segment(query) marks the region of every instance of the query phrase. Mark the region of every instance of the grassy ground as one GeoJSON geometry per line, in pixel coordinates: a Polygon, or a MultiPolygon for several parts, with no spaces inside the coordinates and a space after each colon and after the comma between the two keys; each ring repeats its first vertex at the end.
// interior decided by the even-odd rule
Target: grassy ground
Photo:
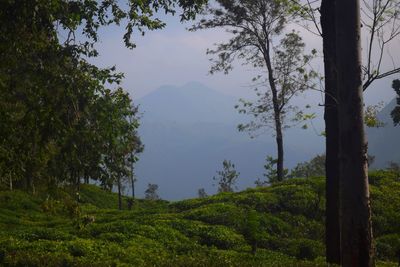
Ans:
{"type": "MultiPolygon", "coordinates": [[[[193,199],[176,202],[135,200],[131,210],[117,210],[117,196],[90,185],[82,187],[79,204],[75,201],[76,196],[64,190],[59,190],[51,195],[43,194],[32,196],[22,192],[0,192],[0,266],[266,266],[327,266],[324,262],[324,181],[321,177],[310,179],[293,179],[270,187],[253,189],[237,193],[227,193],[200,199],[193,199]]],[[[396,266],[396,250],[400,248],[400,180],[395,174],[387,172],[376,172],[371,174],[371,189],[373,201],[373,221],[379,266],[396,266]]],[[[127,207],[128,198],[124,198],[124,206],[127,207]]]]}

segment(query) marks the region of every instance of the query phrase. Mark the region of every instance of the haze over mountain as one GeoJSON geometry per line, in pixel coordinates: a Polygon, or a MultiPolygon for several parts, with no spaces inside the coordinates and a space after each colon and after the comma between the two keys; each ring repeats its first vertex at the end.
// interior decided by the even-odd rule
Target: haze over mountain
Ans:
{"type": "MultiPolygon", "coordinates": [[[[222,167],[222,161],[226,159],[231,160],[241,174],[238,181],[238,189],[254,186],[254,181],[258,178],[262,178],[263,166],[267,155],[275,155],[275,141],[270,131],[252,140],[247,133],[238,132],[237,125],[249,119],[247,116],[241,115],[233,108],[239,101],[234,97],[225,95],[200,83],[192,82],[180,87],[174,86],[162,86],[138,101],[143,115],[141,120],[140,135],[145,145],[145,150],[142,154],[136,168],[136,173],[138,178],[137,189],[138,194],[142,196],[148,182],[158,184],[161,197],[167,199],[180,199],[196,196],[198,189],[204,187],[208,193],[216,193],[216,187],[212,179],[222,167]]],[[[287,167],[293,167],[297,162],[307,160],[323,150],[323,138],[310,131],[294,129],[286,132],[287,141],[285,145],[286,151],[286,157],[285,162],[287,167]]]]}
{"type": "MultiPolygon", "coordinates": [[[[207,193],[212,194],[216,192],[217,186],[213,186],[213,177],[222,167],[223,159],[232,160],[240,174],[238,181],[238,189],[243,189],[254,186],[254,181],[258,178],[263,178],[265,159],[267,155],[275,155],[276,146],[271,130],[253,139],[246,133],[238,132],[237,125],[246,121],[250,117],[238,114],[234,107],[239,101],[234,97],[223,94],[200,83],[192,82],[179,87],[170,85],[161,87],[139,100],[140,110],[143,114],[139,133],[145,145],[145,150],[136,166],[136,174],[138,178],[136,190],[139,196],[143,196],[148,183],[155,183],[159,185],[159,193],[162,198],[172,200],[195,197],[199,188],[205,188],[207,193]]],[[[376,161],[372,167],[386,167],[388,161],[394,160],[400,161],[400,150],[399,143],[395,141],[400,134],[400,127],[393,128],[389,115],[395,103],[391,102],[379,115],[379,119],[386,122],[386,127],[375,129],[367,129],[370,150],[370,154],[376,156],[376,161]]],[[[317,154],[324,153],[324,138],[318,135],[311,129],[307,130],[292,128],[285,131],[285,168],[291,168],[299,162],[307,161],[317,154]]],[[[317,121],[322,125],[322,114],[319,114],[317,121]]]]}
{"type": "Polygon", "coordinates": [[[369,154],[375,156],[375,160],[371,167],[374,168],[384,168],[388,167],[388,163],[392,161],[400,163],[400,126],[394,126],[390,114],[396,105],[396,99],[393,99],[390,103],[386,105],[378,115],[379,120],[384,123],[384,127],[367,129],[367,134],[369,146],[369,154]]]}

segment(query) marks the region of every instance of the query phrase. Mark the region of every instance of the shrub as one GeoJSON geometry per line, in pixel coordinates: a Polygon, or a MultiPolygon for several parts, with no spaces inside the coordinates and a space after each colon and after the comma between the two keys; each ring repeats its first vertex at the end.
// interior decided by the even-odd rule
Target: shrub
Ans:
{"type": "Polygon", "coordinates": [[[202,221],[211,224],[217,224],[224,225],[237,226],[243,219],[244,215],[243,210],[232,204],[228,203],[216,203],[207,205],[188,211],[184,214],[184,218],[189,219],[202,221]]]}
{"type": "Polygon", "coordinates": [[[201,228],[199,234],[201,239],[200,240],[201,244],[204,244],[208,246],[214,246],[218,248],[225,249],[236,249],[242,246],[246,246],[246,243],[243,236],[233,231],[229,227],[221,226],[217,225],[219,226],[215,226],[205,227],[201,228]]]}
{"type": "Polygon", "coordinates": [[[52,240],[56,241],[69,240],[73,239],[71,235],[65,232],[50,228],[39,227],[35,227],[26,230],[20,231],[15,235],[19,238],[29,241],[44,240],[52,240]]]}
{"type": "Polygon", "coordinates": [[[392,234],[388,235],[382,236],[376,239],[376,249],[378,258],[386,260],[397,261],[399,260],[400,246],[400,234],[392,234]]]}

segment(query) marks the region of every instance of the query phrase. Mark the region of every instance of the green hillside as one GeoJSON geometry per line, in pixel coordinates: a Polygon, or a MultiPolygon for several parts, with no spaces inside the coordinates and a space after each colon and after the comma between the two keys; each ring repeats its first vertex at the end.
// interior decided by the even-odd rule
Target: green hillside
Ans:
{"type": "MultiPolygon", "coordinates": [[[[237,193],[225,193],[201,199],[193,199],[176,202],[135,200],[130,211],[127,208],[128,198],[123,199],[126,210],[121,211],[117,210],[117,196],[92,185],[82,186],[79,206],[75,200],[76,196],[68,193],[66,189],[55,192],[51,195],[43,194],[32,196],[22,192],[0,191],[0,266],[326,266],[324,259],[324,178],[313,178],[311,179],[293,179],[268,187],[252,189],[237,193]]],[[[373,209],[373,222],[379,266],[397,266],[396,251],[400,249],[400,178],[394,173],[383,171],[371,173],[371,189],[373,209]]]]}

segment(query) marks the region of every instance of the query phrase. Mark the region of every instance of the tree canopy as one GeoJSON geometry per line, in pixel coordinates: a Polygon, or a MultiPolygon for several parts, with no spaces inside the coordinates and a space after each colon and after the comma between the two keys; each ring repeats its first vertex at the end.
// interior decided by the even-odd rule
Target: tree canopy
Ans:
{"type": "Polygon", "coordinates": [[[190,29],[195,30],[217,28],[223,28],[233,36],[227,41],[216,45],[215,49],[209,49],[206,54],[215,55],[211,65],[210,73],[221,71],[227,73],[233,69],[233,62],[238,60],[242,63],[249,65],[260,71],[260,75],[254,79],[262,89],[257,91],[259,99],[254,103],[242,100],[242,107],[238,107],[240,112],[254,115],[254,121],[248,124],[240,125],[238,129],[253,131],[268,126],[274,129],[277,146],[277,180],[281,181],[284,177],[284,166],[283,133],[285,119],[293,109],[289,102],[294,96],[312,86],[312,81],[317,74],[309,68],[309,63],[316,51],[314,51],[308,56],[304,51],[305,44],[297,32],[293,31],[288,33],[286,29],[289,24],[294,22],[298,16],[298,1],[274,0],[247,1],[227,0],[221,0],[210,4],[205,11],[205,17],[190,29]]]}
{"type": "Polygon", "coordinates": [[[12,1],[8,0],[1,3],[0,18],[0,122],[0,173],[2,186],[24,188],[34,192],[35,186],[44,185],[49,187],[65,183],[75,185],[78,189],[81,178],[99,180],[104,188],[110,188],[128,173],[130,165],[137,159],[134,152],[140,152],[143,147],[137,134],[138,122],[138,111],[127,92],[119,86],[124,75],[117,72],[115,67],[99,68],[89,62],[88,58],[99,55],[94,46],[99,38],[98,29],[112,24],[120,25],[125,23],[126,31],[123,40],[128,48],[134,48],[133,34],[144,34],[146,30],[154,30],[164,27],[165,23],[155,16],[157,12],[174,13],[178,6],[182,8],[181,19],[190,19],[198,12],[204,0],[119,1],[113,0],[94,1],[90,0],[75,1],[59,0],[12,1]]]}

